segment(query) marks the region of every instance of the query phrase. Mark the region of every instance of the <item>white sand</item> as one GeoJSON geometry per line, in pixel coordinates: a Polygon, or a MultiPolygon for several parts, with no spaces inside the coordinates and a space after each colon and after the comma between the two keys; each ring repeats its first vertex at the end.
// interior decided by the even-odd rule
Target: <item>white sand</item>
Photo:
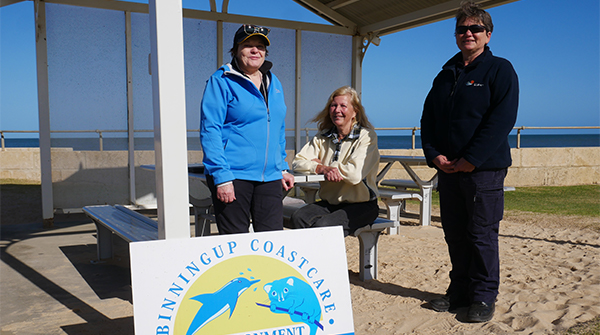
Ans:
{"type": "Polygon", "coordinates": [[[449,282],[448,273],[451,268],[442,229],[438,221],[431,227],[401,226],[399,235],[385,235],[380,237],[378,279],[363,283],[358,278],[358,239],[350,237],[346,238],[356,334],[547,334],[557,332],[600,315],[600,232],[570,224],[561,224],[560,220],[584,220],[598,222],[600,218],[582,218],[530,215],[507,217],[501,224],[500,235],[501,281],[495,315],[492,321],[484,323],[465,323],[466,307],[455,313],[438,313],[429,308],[427,301],[444,293],[449,282]]]}

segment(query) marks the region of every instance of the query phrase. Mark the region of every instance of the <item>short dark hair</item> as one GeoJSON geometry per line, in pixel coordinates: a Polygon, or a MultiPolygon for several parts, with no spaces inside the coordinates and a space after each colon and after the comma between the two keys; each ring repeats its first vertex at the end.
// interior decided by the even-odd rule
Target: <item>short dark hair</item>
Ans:
{"type": "Polygon", "coordinates": [[[475,18],[479,20],[483,25],[490,34],[493,30],[493,26],[492,19],[490,14],[484,10],[480,8],[480,5],[475,3],[471,1],[462,1],[456,15],[456,27],[463,21],[468,18],[475,18]]]}

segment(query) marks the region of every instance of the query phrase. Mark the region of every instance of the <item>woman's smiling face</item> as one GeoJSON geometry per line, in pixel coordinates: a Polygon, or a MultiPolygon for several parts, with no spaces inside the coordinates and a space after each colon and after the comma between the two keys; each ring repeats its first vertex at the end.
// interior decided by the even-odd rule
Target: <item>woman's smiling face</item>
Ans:
{"type": "Polygon", "coordinates": [[[329,110],[329,114],[331,119],[333,123],[337,128],[339,133],[343,133],[345,136],[349,133],[354,121],[356,114],[351,102],[351,97],[348,95],[341,95],[335,97],[330,105],[329,110]]]}
{"type": "Polygon", "coordinates": [[[241,70],[247,73],[252,73],[258,70],[263,64],[265,60],[266,52],[266,47],[264,41],[264,39],[258,36],[252,36],[243,42],[239,45],[236,57],[241,70]]]}
{"type": "MultiPolygon", "coordinates": [[[[480,54],[484,49],[486,44],[489,43],[491,36],[491,32],[486,30],[478,33],[474,33],[468,30],[463,34],[455,33],[456,40],[456,44],[463,54],[480,54]]],[[[482,21],[481,23],[477,18],[468,17],[458,25],[461,26],[482,25],[482,21]]]]}

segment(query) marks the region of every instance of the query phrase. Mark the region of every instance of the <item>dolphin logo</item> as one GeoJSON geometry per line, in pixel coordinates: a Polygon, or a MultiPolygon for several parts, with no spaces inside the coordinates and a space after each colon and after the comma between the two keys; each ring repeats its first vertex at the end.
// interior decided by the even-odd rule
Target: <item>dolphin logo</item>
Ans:
{"type": "Polygon", "coordinates": [[[230,309],[230,318],[237,304],[238,297],[253,284],[258,282],[261,280],[255,280],[251,281],[243,277],[239,277],[232,280],[226,284],[216,292],[203,294],[195,296],[190,299],[203,303],[192,321],[185,335],[190,335],[194,334],[200,329],[210,322],[230,309]]]}

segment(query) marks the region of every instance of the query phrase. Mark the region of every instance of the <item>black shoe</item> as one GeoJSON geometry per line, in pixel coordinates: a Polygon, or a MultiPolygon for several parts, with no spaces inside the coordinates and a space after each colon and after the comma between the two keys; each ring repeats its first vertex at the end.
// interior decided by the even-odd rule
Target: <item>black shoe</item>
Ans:
{"type": "Polygon", "coordinates": [[[433,310],[439,312],[443,312],[452,311],[462,307],[466,307],[469,306],[469,302],[465,299],[451,297],[448,295],[443,295],[445,296],[428,301],[433,310]]]}
{"type": "Polygon", "coordinates": [[[467,320],[470,322],[485,322],[490,321],[493,317],[495,310],[495,303],[488,304],[484,302],[473,302],[469,308],[467,315],[467,320]]]}

